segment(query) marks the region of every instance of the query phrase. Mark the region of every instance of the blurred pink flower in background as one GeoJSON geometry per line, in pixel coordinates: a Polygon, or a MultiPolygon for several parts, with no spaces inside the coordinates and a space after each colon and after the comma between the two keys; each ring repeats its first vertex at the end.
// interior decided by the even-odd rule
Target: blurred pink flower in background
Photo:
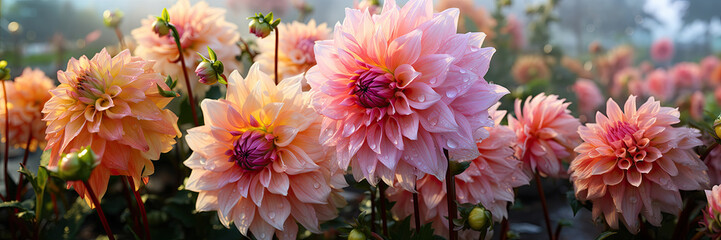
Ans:
{"type": "Polygon", "coordinates": [[[702,78],[707,81],[710,81],[713,71],[718,67],[720,62],[718,57],[714,56],[715,55],[711,55],[706,57],[700,62],[701,72],[702,78]]]}
{"type": "Polygon", "coordinates": [[[701,70],[698,64],[690,62],[682,62],[684,63],[679,63],[672,67],[669,71],[671,77],[677,88],[689,88],[695,90],[700,89],[702,85],[701,70]]]}
{"type": "Polygon", "coordinates": [[[590,117],[599,107],[603,103],[605,99],[595,82],[587,79],[578,79],[571,88],[575,94],[577,98],[579,112],[590,117]]]}
{"type": "Polygon", "coordinates": [[[506,25],[504,29],[505,32],[510,35],[512,39],[511,43],[511,47],[514,49],[519,50],[523,49],[525,45],[525,41],[523,31],[524,33],[524,27],[522,23],[518,19],[515,15],[509,15],[506,19],[506,25]]]}
{"type": "Polygon", "coordinates": [[[593,78],[593,76],[591,72],[585,69],[583,65],[579,60],[566,56],[564,56],[561,60],[561,65],[573,73],[579,78],[584,78],[589,79],[593,78]]]}
{"type": "Polygon", "coordinates": [[[703,214],[704,218],[700,223],[703,228],[707,231],[707,235],[713,239],[721,239],[721,186],[717,185],[713,186],[711,190],[705,190],[707,201],[707,207],[703,210],[703,214]]]}
{"type": "Polygon", "coordinates": [[[645,81],[647,90],[649,95],[657,98],[662,101],[670,100],[670,99],[674,94],[674,85],[670,77],[667,72],[663,69],[660,68],[655,70],[648,74],[645,81]]]}
{"type": "Polygon", "coordinates": [[[498,25],[495,19],[483,6],[476,6],[473,0],[440,0],[435,7],[436,11],[441,11],[452,8],[456,8],[460,10],[460,18],[458,22],[458,32],[478,31],[483,32],[487,35],[488,40],[491,41],[495,38],[494,28],[498,25]],[[469,27],[469,23],[473,25],[469,27]]]}
{"type": "Polygon", "coordinates": [[[689,113],[692,118],[697,121],[699,121],[703,120],[704,112],[705,99],[704,94],[700,91],[696,91],[691,95],[690,100],[690,104],[689,113]]]}
{"type": "Polygon", "coordinates": [[[519,57],[514,64],[511,70],[513,76],[517,83],[524,84],[534,80],[550,80],[550,71],[544,60],[542,56],[528,55],[519,57]]]}
{"type": "Polygon", "coordinates": [[[604,83],[608,83],[612,82],[617,72],[627,68],[632,67],[633,62],[634,58],[634,52],[633,48],[627,45],[622,45],[610,50],[606,55],[600,56],[596,59],[596,65],[602,81],[604,83]]]}
{"type": "Polygon", "coordinates": [[[581,127],[577,130],[584,142],[574,149],[580,154],[571,162],[570,171],[577,198],[581,201],[591,201],[593,205],[592,215],[594,219],[604,216],[606,222],[611,228],[618,229],[618,220],[622,221],[630,232],[637,233],[639,229],[639,213],[653,226],[660,226],[662,218],[662,211],[674,215],[679,213],[683,205],[679,190],[699,190],[704,188],[709,182],[705,166],[693,148],[702,144],[698,130],[684,127],[675,128],[671,126],[680,123],[678,109],[662,106],[652,97],[637,110],[635,96],[630,96],[626,102],[623,110],[610,98],[607,103],[606,116],[600,113],[596,114],[596,122],[581,127]]]}
{"type": "Polygon", "coordinates": [[[654,70],[654,66],[651,62],[647,61],[640,62],[639,69],[643,75],[647,75],[649,73],[654,70]]]}
{"type": "MultiPolygon", "coordinates": [[[[199,78],[193,73],[198,63],[202,60],[197,53],[206,53],[209,46],[216,52],[218,60],[223,61],[226,76],[233,70],[239,67],[239,62],[235,61],[235,56],[240,54],[240,49],[235,45],[240,36],[237,32],[237,26],[230,22],[225,21],[225,10],[220,8],[214,8],[202,1],[192,5],[186,0],[181,0],[168,9],[170,21],[178,30],[190,82],[193,87],[193,93],[196,98],[202,98],[209,86],[198,82],[199,78]]],[[[185,89],[185,85],[181,62],[173,62],[179,58],[177,46],[172,35],[160,36],[153,31],[152,26],[157,17],[151,16],[141,21],[141,27],[134,29],[131,33],[137,43],[134,54],[149,60],[155,60],[154,70],[163,75],[169,75],[179,81],[178,88],[185,89]]],[[[256,1],[259,2],[278,2],[274,1],[256,1]]]]}
{"type": "Polygon", "coordinates": [[[306,229],[315,233],[321,233],[319,223],[337,217],[337,208],[345,204],[344,198],[337,193],[347,186],[341,170],[327,152],[325,147],[317,143],[320,132],[320,116],[309,106],[310,94],[301,90],[301,75],[285,79],[276,86],[271,76],[264,74],[256,62],[244,80],[236,70],[228,77],[228,91],[225,99],[219,100],[204,99],[201,105],[206,125],[189,129],[186,139],[190,148],[195,152],[183,163],[192,170],[185,187],[199,193],[195,208],[199,211],[216,211],[221,222],[228,228],[232,221],[243,235],[249,236],[248,230],[258,239],[273,239],[274,234],[279,239],[296,239],[299,223],[306,229]]]}
{"type": "Polygon", "coordinates": [[[458,20],[458,9],[451,9],[434,14],[431,0],[412,0],[400,9],[393,0],[388,0],[383,7],[383,13],[374,16],[354,9],[346,9],[346,17],[342,24],[337,24],[334,31],[334,39],[316,42],[315,49],[318,64],[309,70],[306,76],[312,89],[314,109],[324,116],[321,138],[322,144],[335,147],[340,166],[344,169],[351,165],[355,180],[367,179],[374,186],[379,178],[392,187],[396,181],[405,189],[412,189],[416,180],[428,174],[440,179],[444,178],[448,163],[442,149],[447,148],[451,159],[459,161],[475,159],[479,153],[475,143],[489,134],[484,128],[493,125],[487,110],[509,91],[504,88],[487,82],[483,78],[487,71],[494,48],[481,48],[485,35],[481,33],[456,34],[456,24],[458,20]]]}
{"type": "Polygon", "coordinates": [[[721,184],[721,147],[716,147],[710,151],[707,157],[703,159],[705,163],[708,168],[708,173],[710,180],[710,184],[717,185],[721,184]]]}
{"type": "MultiPolygon", "coordinates": [[[[157,88],[169,90],[160,74],[151,70],[155,61],[147,61],[139,57],[133,57],[127,49],[112,58],[104,48],[91,59],[83,56],[79,59],[71,58],[65,71],[58,71],[57,75],[60,85],[51,91],[52,96],[41,111],[44,115],[43,121],[48,122],[45,139],[49,142],[45,149],[51,151],[48,167],[57,166],[62,154],[77,150],[88,145],[98,157],[99,164],[93,171],[88,182],[99,199],[105,194],[110,175],[131,176],[137,189],[141,180],[147,181],[147,177],[155,172],[152,160],[157,160],[161,153],[170,151],[176,142],[174,137],[182,135],[177,126],[178,117],[171,111],[163,108],[173,99],[159,95],[157,88]]],[[[94,207],[81,181],[71,181],[67,183],[68,188],[73,187],[90,206],[94,207]]]]}
{"type": "MultiPolygon", "coordinates": [[[[45,138],[46,123],[42,121],[43,115],[41,111],[46,102],[51,98],[50,90],[55,87],[54,81],[46,76],[44,72],[38,69],[32,69],[28,67],[23,70],[22,74],[11,81],[6,82],[8,99],[9,127],[10,131],[7,134],[5,127],[0,128],[4,142],[9,141],[10,146],[21,148],[28,147],[29,151],[35,151],[36,148],[44,148],[46,143],[45,138]]],[[[4,108],[0,108],[0,119],[5,119],[5,112],[4,108]]],[[[0,101],[4,98],[0,90],[0,101]]]]}
{"type": "Polygon", "coordinates": [[[354,0],[353,4],[353,8],[361,11],[365,11],[367,8],[368,12],[372,15],[375,14],[379,14],[381,9],[379,0],[354,0]]]}
{"type": "Polygon", "coordinates": [[[669,62],[673,58],[674,52],[674,46],[672,41],[668,38],[661,38],[652,43],[650,50],[650,54],[652,58],[655,62],[669,62]]]}
{"type": "MultiPolygon", "coordinates": [[[[470,167],[455,177],[457,202],[462,203],[481,204],[492,213],[493,221],[498,222],[507,217],[507,203],[514,203],[514,193],[513,188],[528,184],[530,178],[522,171],[521,162],[515,158],[513,147],[516,140],[515,133],[507,126],[499,125],[507,111],[497,110],[500,103],[488,110],[495,123],[495,127],[487,127],[490,136],[477,144],[480,156],[472,161],[470,167]]],[[[445,184],[431,175],[427,175],[418,181],[417,190],[419,194],[419,206],[423,224],[431,222],[436,234],[444,237],[448,236],[447,208],[445,184]]],[[[393,214],[402,219],[413,214],[412,193],[399,187],[390,189],[388,193],[390,200],[396,202],[392,210],[393,214]]],[[[469,239],[478,232],[469,230],[461,233],[462,239],[469,239]]]]}
{"type": "MultiPolygon", "coordinates": [[[[280,35],[278,64],[279,78],[282,79],[299,74],[303,74],[309,69],[316,64],[314,49],[315,41],[330,39],[330,30],[325,23],[316,26],[315,20],[311,20],[306,24],[295,21],[289,24],[282,23],[278,26],[280,35]]],[[[270,73],[274,71],[275,58],[275,33],[258,41],[259,50],[260,54],[255,59],[260,65],[262,71],[270,73]]],[[[304,83],[304,87],[307,87],[307,83],[304,83]]]]}
{"type": "Polygon", "coordinates": [[[612,97],[617,98],[621,96],[622,94],[627,93],[629,83],[634,82],[640,81],[641,77],[641,73],[636,68],[630,67],[621,70],[616,73],[614,77],[613,83],[611,89],[611,93],[612,97]]]}
{"type": "MultiPolygon", "coordinates": [[[[242,10],[252,12],[260,12],[264,13],[273,12],[276,16],[283,15],[289,7],[295,5],[299,5],[294,1],[292,5],[288,0],[226,0],[226,3],[229,8],[234,11],[238,11],[242,10]]],[[[172,20],[172,13],[171,18],[172,20]]]]}
{"type": "Polygon", "coordinates": [[[537,172],[542,176],[557,177],[566,177],[566,170],[561,163],[573,155],[573,148],[580,140],[576,131],[580,124],[579,120],[571,115],[568,107],[571,103],[559,98],[555,95],[546,95],[542,93],[534,97],[528,97],[521,109],[521,99],[515,99],[515,117],[508,115],[508,126],[514,131],[517,137],[518,149],[518,156],[524,164],[524,169],[530,177],[537,172]]]}

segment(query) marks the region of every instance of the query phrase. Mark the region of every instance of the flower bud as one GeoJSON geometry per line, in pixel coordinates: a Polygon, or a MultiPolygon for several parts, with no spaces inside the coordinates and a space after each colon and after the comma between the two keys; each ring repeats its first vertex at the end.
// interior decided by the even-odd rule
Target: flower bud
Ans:
{"type": "Polygon", "coordinates": [[[7,68],[7,63],[5,60],[1,60],[3,61],[0,61],[0,80],[8,80],[10,77],[10,70],[11,69],[7,68]]]}
{"type": "Polygon", "coordinates": [[[159,18],[152,24],[153,29],[153,33],[154,32],[160,36],[165,36],[169,34],[170,32],[170,28],[168,24],[169,23],[164,20],[159,18]]]}
{"type": "Polygon", "coordinates": [[[489,227],[490,223],[490,212],[485,209],[482,207],[474,207],[471,211],[468,217],[468,222],[472,230],[480,231],[484,230],[489,227]]]}
{"type": "Polygon", "coordinates": [[[719,115],[715,121],[713,126],[717,138],[721,139],[721,115],[719,115]]]}
{"type": "Polygon", "coordinates": [[[366,236],[360,231],[356,229],[354,229],[349,233],[348,238],[348,240],[366,240],[366,236]]]}
{"type": "Polygon", "coordinates": [[[212,85],[218,82],[218,75],[215,71],[212,66],[211,62],[203,60],[197,67],[195,71],[196,75],[200,78],[199,82],[200,82],[207,85],[212,85]]]}
{"type": "Polygon", "coordinates": [[[264,38],[268,36],[278,25],[280,23],[280,19],[273,19],[273,14],[272,12],[265,16],[261,13],[257,13],[255,17],[250,17],[247,19],[251,20],[249,24],[249,32],[257,36],[257,37],[264,38]]]}
{"type": "Polygon", "coordinates": [[[122,20],[124,15],[122,11],[118,10],[113,11],[107,10],[103,12],[103,19],[105,26],[109,27],[110,28],[117,28],[122,20]]]}
{"type": "Polygon", "coordinates": [[[81,150],[63,155],[57,167],[50,170],[53,172],[60,178],[67,181],[78,181],[76,180],[84,181],[88,180],[93,170],[98,164],[97,157],[93,151],[88,146],[80,149],[81,150]]]}

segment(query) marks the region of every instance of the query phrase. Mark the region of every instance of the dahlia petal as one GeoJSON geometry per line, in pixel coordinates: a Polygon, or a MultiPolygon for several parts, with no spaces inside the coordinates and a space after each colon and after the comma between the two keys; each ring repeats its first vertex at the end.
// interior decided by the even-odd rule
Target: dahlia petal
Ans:
{"type": "Polygon", "coordinates": [[[208,191],[206,192],[200,192],[198,195],[196,202],[196,210],[199,211],[210,211],[214,209],[218,209],[218,200],[217,191],[208,191]]]}
{"type": "Polygon", "coordinates": [[[440,79],[445,79],[446,75],[451,64],[455,58],[451,55],[447,54],[431,54],[421,56],[418,60],[413,66],[418,72],[423,73],[418,77],[418,81],[423,82],[429,84],[435,88],[440,79]]]}
{"type": "Polygon", "coordinates": [[[387,138],[397,149],[402,151],[404,149],[402,133],[401,132],[401,128],[398,122],[395,118],[388,118],[385,125],[384,124],[385,130],[384,128],[385,135],[387,138]]]}
{"type": "Polygon", "coordinates": [[[309,173],[289,176],[290,180],[290,187],[295,195],[300,201],[305,203],[326,204],[327,202],[328,196],[331,190],[329,186],[325,184],[321,184],[323,176],[316,172],[312,172],[314,173],[309,173]]]}
{"type": "Polygon", "coordinates": [[[277,127],[273,130],[274,134],[276,137],[275,141],[275,145],[279,147],[284,147],[291,143],[299,131],[299,129],[290,126],[284,125],[282,125],[277,127]]]}
{"type": "Polygon", "coordinates": [[[414,80],[418,79],[422,74],[414,69],[414,67],[408,64],[402,64],[395,69],[394,73],[394,77],[396,80],[400,88],[405,88],[410,84],[414,82],[414,80]]]}
{"type": "Polygon", "coordinates": [[[218,192],[217,198],[218,204],[218,211],[222,213],[224,217],[225,216],[231,216],[231,211],[236,205],[239,201],[241,197],[241,194],[236,194],[237,190],[236,184],[232,183],[233,184],[228,184],[222,188],[218,192]]]}
{"type": "Polygon", "coordinates": [[[299,223],[305,228],[314,233],[321,233],[320,227],[318,223],[318,219],[316,215],[316,211],[311,204],[305,203],[295,200],[291,200],[291,214],[295,220],[299,223]]]}
{"type": "Polygon", "coordinates": [[[289,183],[289,179],[287,175],[283,173],[275,173],[275,171],[272,175],[271,180],[268,185],[267,188],[270,193],[278,194],[283,196],[287,196],[288,194],[288,190],[290,185],[289,183]]]}
{"type": "Polygon", "coordinates": [[[287,219],[284,224],[283,226],[283,230],[281,231],[276,230],[276,237],[280,240],[295,240],[297,236],[298,228],[296,222],[289,219],[287,219]]]}
{"type": "Polygon", "coordinates": [[[245,198],[239,201],[237,205],[233,209],[233,214],[234,218],[233,219],[234,223],[241,234],[247,236],[247,232],[253,221],[254,220],[256,208],[252,201],[245,198]]]}
{"type": "Polygon", "coordinates": [[[642,178],[641,173],[635,170],[629,170],[631,169],[627,170],[626,175],[628,182],[635,187],[638,187],[642,182],[642,178]]]}
{"type": "Polygon", "coordinates": [[[268,223],[275,228],[282,231],[283,229],[284,223],[290,214],[291,210],[290,202],[286,198],[273,194],[269,194],[263,197],[263,204],[268,207],[259,208],[258,211],[259,215],[268,223]]]}
{"type": "Polygon", "coordinates": [[[424,83],[413,83],[404,89],[404,93],[408,100],[408,104],[414,109],[419,110],[427,109],[433,105],[439,100],[441,99],[441,96],[432,89],[431,87],[424,83]]]}
{"type": "MultiPolygon", "coordinates": [[[[263,219],[261,219],[255,218],[251,224],[250,227],[251,232],[252,232],[254,237],[259,240],[272,240],[274,235],[275,230],[273,226],[268,223],[263,219]]],[[[262,209],[264,208],[260,208],[258,210],[262,209]]]]}
{"type": "Polygon", "coordinates": [[[436,15],[428,21],[417,27],[425,33],[432,33],[430,34],[425,34],[421,41],[424,47],[422,51],[422,55],[435,53],[443,43],[444,40],[456,33],[458,19],[460,12],[457,8],[449,8],[436,15]]]}
{"type": "Polygon", "coordinates": [[[386,61],[388,64],[388,68],[394,71],[401,65],[405,63],[415,63],[421,53],[420,48],[421,40],[423,32],[419,30],[415,30],[397,38],[390,43],[388,49],[388,56],[386,61]]]}
{"type": "Polygon", "coordinates": [[[431,0],[419,0],[406,3],[400,10],[400,16],[404,16],[404,21],[408,21],[404,24],[399,24],[399,33],[405,33],[410,31],[422,23],[427,21],[431,19],[433,15],[433,5],[431,0]]]}
{"type": "Polygon", "coordinates": [[[445,104],[438,102],[427,109],[418,111],[421,116],[420,122],[424,129],[430,132],[448,132],[455,131],[459,128],[453,117],[454,115],[452,110],[445,104]]]}

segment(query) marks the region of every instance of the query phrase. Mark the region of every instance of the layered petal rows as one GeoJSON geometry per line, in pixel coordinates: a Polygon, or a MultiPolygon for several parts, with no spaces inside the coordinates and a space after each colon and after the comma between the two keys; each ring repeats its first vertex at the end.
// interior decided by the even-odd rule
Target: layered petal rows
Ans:
{"type": "MultiPolygon", "coordinates": [[[[50,90],[55,87],[53,81],[44,74],[41,70],[26,68],[21,75],[16,78],[10,83],[6,83],[8,100],[9,126],[10,131],[7,134],[4,127],[0,128],[2,132],[3,141],[8,141],[11,146],[23,148],[27,147],[29,151],[33,151],[37,148],[44,148],[46,143],[45,138],[46,123],[42,121],[43,116],[41,111],[46,102],[51,98],[50,90]]],[[[0,112],[0,119],[5,119],[6,111],[0,112]]]]}

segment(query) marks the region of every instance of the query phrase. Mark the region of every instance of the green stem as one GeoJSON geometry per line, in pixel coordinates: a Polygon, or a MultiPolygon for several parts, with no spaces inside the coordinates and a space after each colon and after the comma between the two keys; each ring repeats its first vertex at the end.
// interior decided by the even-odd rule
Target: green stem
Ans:
{"type": "Polygon", "coordinates": [[[175,26],[171,24],[168,25],[172,31],[172,35],[175,41],[176,45],[178,49],[179,58],[182,65],[182,69],[185,79],[186,86],[188,94],[188,99],[191,109],[195,126],[199,126],[199,122],[197,118],[196,105],[195,100],[193,96],[192,89],[188,75],[185,61],[179,37],[179,34],[175,26]]]}
{"type": "Polygon", "coordinates": [[[275,63],[274,66],[275,80],[276,86],[279,82],[278,71],[278,61],[279,41],[279,28],[276,27],[275,30],[275,36],[276,34],[275,43],[275,51],[274,58],[275,63]]]}
{"type": "Polygon", "coordinates": [[[10,199],[10,178],[8,173],[9,149],[9,122],[8,101],[8,97],[6,89],[6,81],[1,79],[2,83],[3,96],[5,115],[5,135],[4,156],[4,169],[3,167],[6,194],[3,200],[10,199]]]}

